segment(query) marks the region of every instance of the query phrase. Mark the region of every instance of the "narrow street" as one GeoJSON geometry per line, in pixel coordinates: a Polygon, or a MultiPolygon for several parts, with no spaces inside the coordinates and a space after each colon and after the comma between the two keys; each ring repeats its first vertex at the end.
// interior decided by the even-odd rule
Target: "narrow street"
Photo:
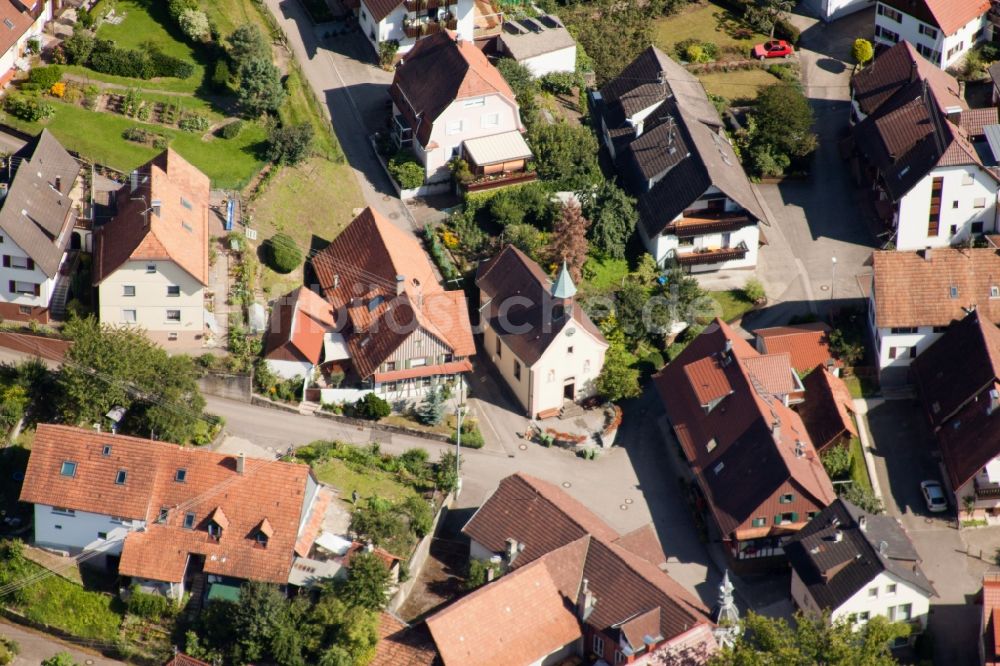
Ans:
{"type": "Polygon", "coordinates": [[[20,650],[19,656],[14,659],[11,666],[38,666],[43,660],[47,659],[60,652],[69,652],[75,661],[85,666],[125,666],[124,662],[108,659],[96,653],[79,649],[52,637],[18,625],[12,624],[0,618],[0,635],[14,640],[18,643],[20,650]]]}

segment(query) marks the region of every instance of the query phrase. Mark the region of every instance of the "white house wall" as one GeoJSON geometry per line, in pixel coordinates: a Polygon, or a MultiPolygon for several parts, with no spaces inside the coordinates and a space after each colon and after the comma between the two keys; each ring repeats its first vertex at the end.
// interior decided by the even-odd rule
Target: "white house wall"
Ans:
{"type": "MultiPolygon", "coordinates": [[[[73,515],[54,512],[54,507],[41,504],[34,504],[34,532],[36,545],[53,549],[77,553],[100,539],[99,533],[109,533],[113,530],[127,528],[133,525],[133,521],[120,521],[107,515],[78,511],[73,515]]],[[[107,554],[120,554],[122,549],[122,541],[108,547],[107,554]]],[[[135,521],[135,527],[143,525],[144,521],[135,521]]]]}
{"type": "Polygon", "coordinates": [[[829,22],[859,11],[873,7],[875,4],[875,0],[807,0],[806,6],[823,21],[829,22]]]}
{"type": "Polygon", "coordinates": [[[564,400],[564,387],[567,381],[573,379],[575,401],[594,395],[596,388],[595,384],[604,362],[606,345],[597,340],[577,322],[566,323],[560,334],[553,339],[531,370],[532,391],[531,396],[533,414],[560,408],[564,400]],[[573,335],[567,334],[570,330],[574,331],[573,335]],[[569,352],[571,346],[574,352],[569,352]]]}
{"type": "MultiPolygon", "coordinates": [[[[359,22],[362,32],[377,51],[380,43],[395,40],[399,43],[398,54],[402,55],[410,51],[416,43],[416,38],[407,37],[404,30],[404,21],[408,14],[405,6],[401,4],[377,24],[374,20],[369,9],[363,1],[359,8],[359,22]]],[[[474,4],[472,0],[459,0],[458,4],[448,7],[454,14],[457,22],[455,31],[459,38],[471,41],[474,37],[474,4]]],[[[444,12],[445,8],[441,7],[440,12],[444,12]]]]}
{"type": "Polygon", "coordinates": [[[447,181],[452,177],[446,165],[458,151],[464,141],[486,136],[490,136],[521,129],[518,108],[515,102],[497,94],[492,94],[481,97],[454,100],[436,119],[427,119],[434,123],[427,145],[437,144],[437,148],[427,151],[419,150],[419,145],[415,146],[418,156],[425,165],[427,182],[447,181]],[[496,113],[498,124],[494,126],[486,126],[488,119],[496,113]],[[461,123],[461,129],[455,131],[457,123],[461,123]],[[483,100],[482,105],[478,106],[479,100],[483,100]]]}
{"type": "Polygon", "coordinates": [[[269,370],[283,379],[304,378],[311,374],[313,368],[312,364],[306,361],[277,360],[267,359],[266,363],[269,370]]]}
{"type": "Polygon", "coordinates": [[[170,261],[128,261],[101,283],[99,289],[99,316],[101,322],[113,325],[132,325],[151,331],[182,333],[186,335],[201,334],[204,330],[204,286],[176,264],[170,261]],[[180,322],[167,320],[167,310],[179,310],[181,314],[180,322]],[[167,286],[180,286],[180,296],[167,296],[167,286]],[[134,322],[128,322],[125,310],[134,310],[137,314],[134,322]],[[124,286],[135,286],[135,296],[125,296],[124,286]],[[155,272],[147,272],[147,265],[155,265],[155,272]]]}
{"type": "Polygon", "coordinates": [[[901,41],[908,41],[920,50],[921,46],[940,54],[940,59],[935,62],[929,58],[934,64],[943,69],[950,67],[960,60],[974,46],[985,39],[985,30],[987,22],[985,14],[973,19],[950,35],[945,36],[940,29],[922,22],[903,12],[901,21],[897,22],[887,16],[876,11],[875,22],[876,27],[875,42],[881,44],[892,45],[901,41]],[[936,30],[937,34],[934,38],[920,32],[922,26],[936,30]],[[887,30],[899,36],[897,40],[878,33],[887,30]],[[949,58],[948,51],[955,49],[949,58]]]}
{"type": "MultiPolygon", "coordinates": [[[[48,307],[54,288],[56,276],[48,277],[36,264],[32,270],[0,266],[0,301],[19,305],[41,307],[48,307]],[[12,293],[9,288],[10,281],[31,283],[40,285],[39,290],[39,295],[12,293]]],[[[6,255],[14,258],[27,259],[32,258],[23,250],[6,234],[1,234],[0,239],[0,255],[6,255]]]]}
{"type": "Polygon", "coordinates": [[[966,240],[971,236],[973,223],[982,222],[984,234],[994,232],[996,225],[998,183],[978,167],[970,165],[935,169],[920,181],[900,200],[897,215],[896,249],[902,251],[923,249],[927,247],[946,247],[966,240]],[[937,236],[927,236],[933,179],[937,177],[943,178],[941,200],[940,218],[937,236]],[[953,226],[956,233],[951,233],[953,226]]]}
{"type": "Polygon", "coordinates": [[[894,367],[908,367],[914,359],[910,357],[909,348],[916,348],[915,356],[918,356],[943,334],[943,331],[935,332],[933,326],[919,326],[916,333],[893,333],[891,328],[879,328],[877,333],[878,347],[878,361],[879,369],[894,367]],[[896,358],[891,358],[892,348],[896,349],[896,358]]]}
{"type": "Polygon", "coordinates": [[[528,68],[534,77],[539,78],[548,74],[562,72],[573,73],[576,68],[576,46],[574,45],[560,50],[525,59],[519,62],[528,68]]]}
{"type": "MultiPolygon", "coordinates": [[[[831,610],[831,621],[846,620],[849,616],[867,612],[873,617],[880,615],[888,618],[891,608],[911,603],[910,620],[919,620],[925,628],[930,604],[926,593],[887,572],[883,571],[837,608],[831,610]],[[889,586],[894,584],[897,588],[894,593],[889,593],[889,586]],[[876,596],[870,596],[873,588],[876,592],[876,596]]],[[[805,612],[815,614],[823,611],[811,596],[795,570],[792,570],[791,595],[797,606],[805,612]]]]}

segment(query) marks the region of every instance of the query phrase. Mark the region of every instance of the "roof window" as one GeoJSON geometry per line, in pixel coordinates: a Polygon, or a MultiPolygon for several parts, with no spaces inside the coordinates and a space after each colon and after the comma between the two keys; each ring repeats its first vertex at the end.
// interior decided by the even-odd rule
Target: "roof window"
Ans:
{"type": "Polygon", "coordinates": [[[61,472],[60,472],[62,476],[74,477],[77,467],[77,463],[73,461],[63,461],[61,468],[61,472]]]}
{"type": "Polygon", "coordinates": [[[949,289],[949,294],[951,299],[957,299],[958,297],[958,287],[954,285],[952,285],[949,289]]]}
{"type": "Polygon", "coordinates": [[[186,478],[187,470],[183,468],[178,468],[175,473],[175,481],[181,483],[185,482],[186,478]]]}
{"type": "Polygon", "coordinates": [[[110,445],[105,445],[102,450],[102,457],[106,457],[110,456],[112,450],[112,446],[110,445]]]}
{"type": "Polygon", "coordinates": [[[127,477],[127,471],[123,469],[117,472],[115,480],[115,485],[124,485],[126,481],[127,477]]]}

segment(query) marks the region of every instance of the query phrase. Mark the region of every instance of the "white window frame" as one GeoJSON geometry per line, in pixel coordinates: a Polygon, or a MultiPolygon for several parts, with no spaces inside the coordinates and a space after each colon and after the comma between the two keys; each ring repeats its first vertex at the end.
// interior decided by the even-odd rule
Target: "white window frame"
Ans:
{"type": "Polygon", "coordinates": [[[122,309],[122,318],[123,322],[128,323],[137,323],[137,310],[133,309],[122,309]]]}
{"type": "Polygon", "coordinates": [[[29,265],[29,260],[27,257],[23,257],[12,255],[10,257],[10,268],[25,270],[27,270],[29,265]]]}
{"type": "Polygon", "coordinates": [[[20,281],[14,281],[14,292],[19,295],[26,295],[35,296],[35,283],[20,281]]]}
{"type": "Polygon", "coordinates": [[[463,108],[477,108],[486,106],[486,101],[485,97],[480,97],[476,98],[468,99],[463,101],[463,108]]]}
{"type": "Polygon", "coordinates": [[[446,127],[446,135],[454,135],[462,133],[464,126],[464,121],[460,119],[453,121],[448,121],[446,127]]]}
{"type": "Polygon", "coordinates": [[[136,297],[136,289],[135,285],[123,285],[123,294],[122,292],[123,297],[136,297]]]}
{"type": "Polygon", "coordinates": [[[481,128],[486,129],[499,127],[500,121],[500,115],[498,111],[494,113],[484,114],[481,117],[481,128]]]}
{"type": "Polygon", "coordinates": [[[181,310],[177,309],[167,309],[166,312],[166,321],[169,323],[181,323],[181,310]],[[176,317],[172,317],[173,313],[176,313],[176,317]]]}
{"type": "Polygon", "coordinates": [[[599,657],[603,657],[604,651],[604,642],[603,637],[598,634],[594,634],[592,644],[593,650],[599,657]]]}

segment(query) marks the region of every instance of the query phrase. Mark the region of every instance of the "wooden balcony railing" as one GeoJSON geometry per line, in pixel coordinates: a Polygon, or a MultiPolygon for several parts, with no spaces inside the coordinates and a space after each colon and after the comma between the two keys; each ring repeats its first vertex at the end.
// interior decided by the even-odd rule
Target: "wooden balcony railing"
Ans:
{"type": "Polygon", "coordinates": [[[530,172],[515,172],[480,178],[465,185],[464,187],[467,192],[478,192],[520,183],[530,182],[537,179],[537,174],[532,171],[530,172]]]}
{"type": "Polygon", "coordinates": [[[683,266],[688,265],[695,265],[716,263],[736,259],[741,259],[745,257],[748,251],[747,246],[741,242],[737,247],[729,248],[722,248],[698,251],[682,254],[678,254],[676,257],[678,263],[683,266]]]}

